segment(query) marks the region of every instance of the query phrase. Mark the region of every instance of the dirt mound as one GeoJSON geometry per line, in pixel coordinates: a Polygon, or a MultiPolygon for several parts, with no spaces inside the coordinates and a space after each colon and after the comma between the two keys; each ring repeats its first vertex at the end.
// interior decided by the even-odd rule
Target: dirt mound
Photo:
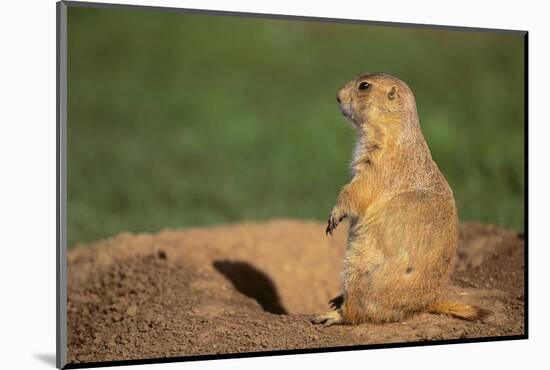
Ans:
{"type": "Polygon", "coordinates": [[[524,334],[524,243],[522,235],[485,225],[461,224],[459,252],[449,292],[450,297],[491,309],[495,313],[483,322],[468,322],[445,316],[422,313],[400,323],[326,327],[310,324],[307,319],[310,314],[328,311],[328,301],[340,293],[339,280],[347,230],[343,223],[331,238],[324,235],[325,224],[311,221],[278,220],[266,223],[254,223],[182,230],[167,230],[153,235],[124,233],[88,246],[77,246],[68,253],[68,359],[70,363],[170,357],[226,353],[345,346],[350,345],[511,335],[524,334]]]}

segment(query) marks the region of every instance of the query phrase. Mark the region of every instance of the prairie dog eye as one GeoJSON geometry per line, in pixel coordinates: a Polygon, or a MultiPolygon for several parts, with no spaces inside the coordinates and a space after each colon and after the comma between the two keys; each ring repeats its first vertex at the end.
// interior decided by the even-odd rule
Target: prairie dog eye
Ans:
{"type": "Polygon", "coordinates": [[[363,82],[361,82],[358,87],[359,90],[364,90],[368,89],[371,85],[371,84],[365,81],[363,82]]]}

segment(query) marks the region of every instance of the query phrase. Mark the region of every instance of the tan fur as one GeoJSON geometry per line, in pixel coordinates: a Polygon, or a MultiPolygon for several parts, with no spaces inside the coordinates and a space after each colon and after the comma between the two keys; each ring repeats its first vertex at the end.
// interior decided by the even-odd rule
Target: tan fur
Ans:
{"type": "Polygon", "coordinates": [[[439,301],[428,305],[427,310],[432,313],[445,314],[457,317],[463,319],[472,321],[475,320],[481,320],[491,313],[491,311],[485,309],[470,305],[457,302],[449,301],[439,301]]]}
{"type": "Polygon", "coordinates": [[[326,324],[398,321],[415,312],[426,310],[437,313],[444,313],[464,318],[479,317],[479,311],[475,307],[449,302],[438,303],[447,283],[452,259],[456,251],[458,236],[458,217],[452,191],[433,160],[420,128],[414,95],[405,83],[391,75],[370,73],[359,76],[340,89],[337,96],[341,111],[357,130],[357,142],[352,163],[353,179],[343,187],[329,218],[327,235],[347,216],[351,221],[343,273],[343,300],[337,310],[318,317],[314,322],[322,322],[326,324]],[[359,90],[359,85],[366,80],[370,85],[367,89],[359,90]]]}

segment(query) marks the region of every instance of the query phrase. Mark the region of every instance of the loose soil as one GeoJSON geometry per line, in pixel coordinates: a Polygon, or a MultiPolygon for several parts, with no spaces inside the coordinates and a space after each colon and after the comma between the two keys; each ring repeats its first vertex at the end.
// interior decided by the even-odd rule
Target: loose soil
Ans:
{"type": "Polygon", "coordinates": [[[80,245],[70,250],[68,256],[68,362],[74,363],[266,351],[449,339],[520,335],[524,334],[524,235],[487,225],[469,223],[461,225],[458,255],[448,291],[448,297],[489,309],[494,313],[482,322],[469,322],[446,316],[421,313],[399,323],[327,327],[311,324],[308,320],[312,314],[327,311],[329,300],[340,294],[339,281],[347,230],[343,223],[331,238],[324,235],[325,224],[314,221],[276,220],[266,223],[248,223],[181,230],[167,230],[154,234],[122,234],[86,246],[80,245]]]}

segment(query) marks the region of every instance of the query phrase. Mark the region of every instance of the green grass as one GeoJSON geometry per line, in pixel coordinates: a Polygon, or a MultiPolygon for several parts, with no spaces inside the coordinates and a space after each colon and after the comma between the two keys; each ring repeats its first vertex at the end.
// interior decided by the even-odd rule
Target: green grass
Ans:
{"type": "Polygon", "coordinates": [[[415,91],[422,127],[434,158],[453,187],[462,220],[478,220],[520,230],[524,229],[524,82],[523,39],[519,36],[474,32],[443,31],[314,22],[303,22],[129,10],[68,8],[68,245],[106,237],[124,230],[136,232],[280,217],[326,219],[341,186],[349,179],[349,164],[354,141],[353,130],[344,123],[335,101],[335,90],[362,71],[385,71],[401,77],[415,91]]]}

